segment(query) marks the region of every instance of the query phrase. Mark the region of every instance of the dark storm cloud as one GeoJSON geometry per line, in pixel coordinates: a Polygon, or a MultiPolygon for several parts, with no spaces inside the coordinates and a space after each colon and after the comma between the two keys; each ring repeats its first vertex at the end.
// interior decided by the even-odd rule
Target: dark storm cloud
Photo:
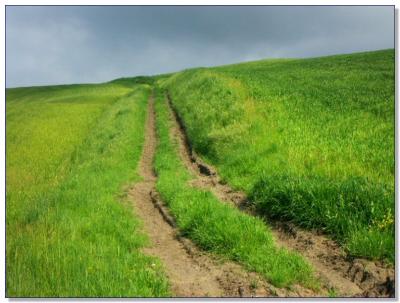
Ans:
{"type": "Polygon", "coordinates": [[[106,81],[118,77],[169,72],[196,66],[210,66],[264,58],[316,56],[388,48],[393,48],[394,12],[392,7],[196,7],[133,7],[39,7],[24,7],[8,6],[6,10],[7,87],[28,85],[106,81]]]}

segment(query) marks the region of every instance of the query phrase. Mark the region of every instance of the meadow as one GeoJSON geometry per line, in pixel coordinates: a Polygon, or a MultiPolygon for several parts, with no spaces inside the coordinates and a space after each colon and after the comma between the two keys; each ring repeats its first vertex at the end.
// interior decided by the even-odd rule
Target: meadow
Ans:
{"type": "Polygon", "coordinates": [[[6,256],[7,268],[7,297],[77,297],[164,296],[169,294],[168,282],[157,259],[144,255],[141,250],[147,243],[147,238],[141,231],[139,222],[128,205],[122,187],[139,179],[136,169],[144,139],[144,123],[147,101],[150,91],[149,86],[137,85],[129,88],[113,82],[99,85],[78,85],[11,89],[7,90],[7,246],[6,256]]]}
{"type": "Polygon", "coordinates": [[[317,229],[330,235],[342,244],[351,255],[394,262],[394,50],[372,52],[307,59],[266,60],[218,67],[186,70],[159,81],[162,87],[169,90],[173,103],[184,122],[191,145],[206,161],[215,166],[223,179],[237,189],[244,190],[259,213],[273,220],[291,221],[303,227],[317,229]]]}
{"type": "Polygon", "coordinates": [[[145,248],[151,244],[140,222],[149,222],[135,214],[135,202],[127,193],[136,182],[143,181],[137,168],[145,142],[145,125],[149,96],[154,93],[155,103],[157,145],[153,165],[156,175],[156,189],[178,226],[175,231],[221,262],[227,260],[239,263],[247,270],[257,272],[274,286],[291,289],[298,284],[317,294],[322,289],[335,294],[335,288],[322,284],[315,274],[316,269],[299,253],[278,246],[269,226],[271,221],[283,221],[324,233],[339,243],[350,256],[383,261],[391,267],[395,254],[394,200],[395,161],[394,156],[395,116],[394,50],[378,51],[316,58],[264,60],[210,68],[198,68],[152,77],[119,78],[106,83],[16,88],[6,89],[6,284],[8,297],[162,297],[174,295],[165,265],[155,256],[147,255],[145,248]],[[173,119],[165,95],[170,94],[173,107],[182,120],[190,145],[201,159],[215,168],[223,182],[247,195],[254,216],[220,200],[210,189],[193,186],[194,175],[180,158],[178,140],[172,135],[173,119]]]}

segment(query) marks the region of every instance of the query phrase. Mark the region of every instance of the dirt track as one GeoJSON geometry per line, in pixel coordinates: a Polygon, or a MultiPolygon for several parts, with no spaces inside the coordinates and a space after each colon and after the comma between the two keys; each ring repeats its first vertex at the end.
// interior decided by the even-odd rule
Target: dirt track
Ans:
{"type": "Polygon", "coordinates": [[[201,251],[187,239],[180,237],[177,229],[174,228],[174,221],[163,204],[155,190],[156,178],[152,166],[157,142],[156,138],[154,104],[153,97],[149,98],[144,147],[141,159],[139,163],[139,173],[143,177],[143,181],[136,183],[129,191],[129,197],[134,205],[135,213],[143,220],[144,230],[152,242],[151,246],[146,248],[145,252],[161,259],[169,279],[174,296],[181,297],[201,297],[205,296],[220,297],[238,297],[287,295],[294,296],[299,295],[294,292],[289,292],[275,288],[264,281],[257,274],[247,272],[237,264],[229,262],[223,262],[201,251]]]}
{"type": "MultiPolygon", "coordinates": [[[[323,284],[323,288],[318,296],[327,296],[330,290],[335,290],[336,296],[363,297],[394,297],[394,269],[380,262],[374,262],[362,259],[350,259],[340,246],[326,236],[313,231],[308,231],[300,229],[291,224],[283,222],[269,222],[278,245],[301,253],[313,266],[317,275],[323,284]]],[[[191,186],[208,189],[216,195],[221,201],[232,204],[251,215],[257,215],[251,208],[245,194],[234,190],[227,185],[222,183],[215,169],[203,162],[192,150],[186,136],[183,123],[171,105],[170,97],[166,96],[174,125],[172,133],[179,143],[181,157],[186,166],[196,177],[191,186]]]]}

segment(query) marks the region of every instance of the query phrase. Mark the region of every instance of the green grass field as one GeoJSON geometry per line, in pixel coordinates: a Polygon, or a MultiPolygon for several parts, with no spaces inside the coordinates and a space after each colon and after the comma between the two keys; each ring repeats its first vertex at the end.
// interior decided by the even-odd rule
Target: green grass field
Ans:
{"type": "Polygon", "coordinates": [[[300,226],[321,230],[339,242],[350,255],[394,263],[394,179],[395,175],[394,144],[394,50],[379,51],[317,58],[265,60],[211,68],[197,68],[175,73],[150,77],[121,78],[107,83],[18,88],[6,89],[6,228],[7,297],[158,297],[173,295],[163,264],[157,258],[146,255],[142,250],[149,242],[141,227],[141,222],[127,197],[126,188],[140,180],[137,167],[143,148],[148,99],[152,91],[156,92],[156,127],[158,142],[154,165],[157,176],[157,190],[176,221],[180,232],[201,248],[223,259],[236,261],[249,270],[258,272],[275,286],[291,288],[295,283],[318,291],[319,285],[308,262],[300,255],[277,247],[268,225],[260,218],[248,215],[218,200],[211,192],[190,186],[188,182],[193,177],[182,162],[177,151],[177,142],[170,136],[171,118],[164,97],[165,90],[171,94],[173,104],[184,123],[190,142],[197,154],[216,168],[222,179],[234,188],[245,192],[258,213],[270,220],[290,221],[300,226]]]}
{"type": "Polygon", "coordinates": [[[345,246],[352,255],[394,261],[394,50],[381,51],[307,59],[267,60],[220,67],[195,69],[181,72],[161,81],[161,85],[170,91],[174,104],[184,121],[190,141],[194,148],[205,160],[214,165],[225,180],[236,188],[245,190],[261,214],[275,219],[292,221],[305,227],[322,229],[333,236],[345,246]]]}
{"type": "Polygon", "coordinates": [[[114,84],[69,86],[11,89],[7,91],[7,289],[7,296],[72,296],[76,297],[87,296],[164,296],[169,294],[168,285],[158,261],[142,254],[140,250],[146,243],[146,237],[140,230],[140,224],[124,201],[122,186],[139,179],[135,167],[139,159],[144,139],[144,122],[147,100],[150,90],[148,86],[126,87],[114,84]]]}

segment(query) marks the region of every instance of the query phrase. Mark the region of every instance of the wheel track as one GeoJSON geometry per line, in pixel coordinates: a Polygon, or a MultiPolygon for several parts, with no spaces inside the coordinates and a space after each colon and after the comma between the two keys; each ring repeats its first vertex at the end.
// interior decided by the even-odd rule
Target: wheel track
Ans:
{"type": "MultiPolygon", "coordinates": [[[[255,273],[245,271],[240,265],[232,262],[225,262],[205,253],[199,249],[189,240],[180,236],[173,218],[155,190],[156,176],[153,170],[153,160],[157,144],[155,128],[155,116],[153,95],[149,99],[145,135],[145,141],[143,151],[138,168],[143,180],[137,183],[128,191],[128,196],[134,205],[135,213],[143,220],[143,228],[151,241],[151,246],[144,248],[145,253],[159,258],[164,265],[174,297],[242,297],[287,295],[288,293],[283,290],[277,289],[264,281],[255,273]]],[[[293,292],[288,295],[296,296],[293,292]]]]}

